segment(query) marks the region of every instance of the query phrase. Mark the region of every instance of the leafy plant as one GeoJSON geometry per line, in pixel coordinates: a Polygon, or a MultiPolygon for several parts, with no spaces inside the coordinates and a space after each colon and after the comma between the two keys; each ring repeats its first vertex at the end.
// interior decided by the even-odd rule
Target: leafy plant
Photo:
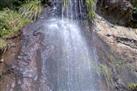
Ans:
{"type": "Polygon", "coordinates": [[[18,14],[16,11],[8,10],[10,9],[6,9],[2,11],[0,11],[0,37],[7,38],[5,37],[9,37],[13,35],[19,31],[24,25],[30,22],[30,20],[26,19],[20,16],[22,15],[18,14]]]}
{"type": "Polygon", "coordinates": [[[86,0],[86,4],[88,13],[88,17],[91,21],[95,16],[95,9],[94,11],[95,0],[86,0]]]}
{"type": "Polygon", "coordinates": [[[130,91],[137,91],[137,83],[132,83],[128,84],[128,87],[130,91]]]}
{"type": "MultiPolygon", "coordinates": [[[[13,36],[16,34],[18,34],[19,30],[24,26],[33,20],[35,21],[40,14],[42,10],[42,8],[41,1],[43,0],[0,0],[0,10],[1,8],[0,13],[0,38],[5,38],[13,36]]],[[[48,0],[44,0],[46,1],[48,0]]]]}
{"type": "Polygon", "coordinates": [[[38,0],[34,0],[36,1],[31,1],[22,5],[21,6],[19,9],[19,13],[20,13],[22,17],[30,19],[35,21],[38,17],[40,14],[42,10],[41,2],[38,0]]]}

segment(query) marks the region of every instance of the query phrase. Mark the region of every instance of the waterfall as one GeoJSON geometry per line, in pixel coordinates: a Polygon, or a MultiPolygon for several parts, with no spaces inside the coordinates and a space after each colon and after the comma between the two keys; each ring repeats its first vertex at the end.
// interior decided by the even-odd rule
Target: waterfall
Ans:
{"type": "Polygon", "coordinates": [[[62,0],[53,0],[52,3],[52,13],[50,17],[45,21],[43,25],[44,25],[43,31],[45,35],[44,44],[45,42],[46,47],[45,51],[42,53],[43,67],[42,65],[43,71],[43,77],[45,77],[48,82],[48,86],[50,89],[50,91],[100,91],[99,88],[98,83],[99,77],[96,71],[98,60],[96,53],[96,51],[92,46],[91,40],[86,40],[92,38],[91,33],[88,29],[86,24],[81,22],[80,20],[85,21],[86,21],[86,15],[85,17],[86,12],[85,7],[85,0],[66,0],[65,6],[62,0]],[[86,36],[90,34],[90,38],[86,36]]]}
{"type": "Polygon", "coordinates": [[[85,7],[86,9],[85,2],[86,4],[85,0],[52,0],[52,9],[53,7],[52,12],[52,17],[55,17],[66,18],[78,20],[87,18],[86,17],[86,12],[85,7]]]}

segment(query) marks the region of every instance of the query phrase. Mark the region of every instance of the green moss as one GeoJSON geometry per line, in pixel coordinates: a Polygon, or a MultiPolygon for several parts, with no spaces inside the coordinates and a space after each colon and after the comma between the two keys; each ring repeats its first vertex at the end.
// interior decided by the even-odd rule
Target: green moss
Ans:
{"type": "Polygon", "coordinates": [[[95,9],[94,11],[95,0],[86,0],[86,4],[88,13],[88,16],[89,20],[93,20],[93,19],[95,16],[95,9]]]}
{"type": "MultiPolygon", "coordinates": [[[[0,38],[8,38],[13,36],[17,34],[18,34],[19,30],[27,24],[34,20],[35,21],[40,14],[42,10],[41,1],[39,0],[24,0],[26,1],[19,0],[18,3],[18,5],[20,1],[22,3],[18,6],[15,4],[16,9],[12,9],[12,10],[8,8],[4,9],[3,8],[0,12],[0,38]]],[[[14,3],[18,1],[14,0],[15,1],[11,3],[14,3]]],[[[4,4],[4,1],[3,2],[4,4]]]]}
{"type": "Polygon", "coordinates": [[[137,83],[132,83],[128,84],[128,86],[129,90],[133,91],[137,91],[137,83]]]}
{"type": "Polygon", "coordinates": [[[0,40],[0,49],[5,49],[3,48],[7,47],[7,42],[5,40],[1,39],[0,40]]]}

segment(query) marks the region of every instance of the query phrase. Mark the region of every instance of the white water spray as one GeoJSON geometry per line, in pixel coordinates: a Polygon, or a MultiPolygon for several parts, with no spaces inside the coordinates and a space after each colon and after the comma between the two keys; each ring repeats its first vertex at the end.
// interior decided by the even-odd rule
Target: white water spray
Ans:
{"type": "MultiPolygon", "coordinates": [[[[83,14],[84,1],[82,0],[68,0],[68,4],[67,7],[63,7],[63,4],[61,10],[61,14],[57,15],[60,17],[52,17],[45,22],[44,25],[45,26],[44,30],[45,38],[45,42],[51,52],[49,53],[49,51],[43,53],[43,55],[47,55],[42,57],[44,61],[43,70],[44,74],[48,81],[49,87],[52,91],[99,91],[98,84],[98,74],[96,73],[97,61],[97,57],[94,49],[93,49],[86,44],[88,44],[86,40],[86,35],[83,34],[86,28],[80,28],[82,27],[79,21],[79,20],[83,18],[83,14]],[[49,55],[47,56],[48,53],[49,55]]],[[[57,4],[61,2],[58,2],[60,1],[56,0],[52,3],[54,3],[55,12],[57,11],[60,6],[57,4]]]]}
{"type": "MultiPolygon", "coordinates": [[[[95,69],[97,66],[96,61],[97,63],[97,58],[95,55],[94,51],[90,48],[88,47],[85,39],[81,32],[82,31],[80,28],[78,23],[74,21],[73,22],[67,19],[58,19],[52,18],[45,23],[45,34],[46,38],[45,39],[45,43],[49,44],[49,46],[54,46],[54,52],[45,60],[45,64],[44,67],[46,67],[45,70],[48,70],[46,74],[49,74],[47,75],[49,82],[49,88],[50,86],[53,91],[99,91],[97,87],[97,82],[96,80],[98,79],[95,69]]],[[[44,57],[43,60],[45,59],[44,57]]]]}

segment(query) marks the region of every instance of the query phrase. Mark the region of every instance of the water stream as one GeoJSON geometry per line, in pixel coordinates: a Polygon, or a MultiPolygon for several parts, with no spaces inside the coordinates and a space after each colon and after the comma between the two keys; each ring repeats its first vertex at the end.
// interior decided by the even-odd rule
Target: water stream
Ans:
{"type": "Polygon", "coordinates": [[[88,27],[85,23],[86,19],[85,12],[86,14],[85,4],[85,0],[67,0],[66,4],[65,6],[62,2],[64,1],[57,0],[53,0],[53,5],[51,17],[46,21],[44,23],[43,33],[45,34],[45,38],[44,40],[48,45],[47,49],[48,51],[43,52],[42,61],[43,59],[43,73],[45,77],[47,77],[48,82],[48,87],[49,87],[51,91],[100,91],[98,85],[99,81],[99,76],[96,71],[98,60],[96,53],[96,51],[92,46],[91,40],[89,40],[92,37],[90,32],[87,27],[88,27]],[[86,35],[90,35],[90,38],[88,36],[86,35]]]}
{"type": "Polygon", "coordinates": [[[87,21],[86,12],[85,0],[63,0],[67,2],[64,2],[61,0],[52,0],[52,5],[53,6],[48,9],[44,9],[47,11],[43,13],[43,17],[42,17],[36,22],[24,28],[23,33],[21,39],[21,47],[19,53],[16,55],[18,56],[12,69],[16,69],[15,78],[6,85],[3,91],[102,91],[104,90],[100,90],[100,79],[101,79],[98,72],[98,57],[96,53],[96,50],[93,45],[92,38],[92,33],[87,21]]]}

